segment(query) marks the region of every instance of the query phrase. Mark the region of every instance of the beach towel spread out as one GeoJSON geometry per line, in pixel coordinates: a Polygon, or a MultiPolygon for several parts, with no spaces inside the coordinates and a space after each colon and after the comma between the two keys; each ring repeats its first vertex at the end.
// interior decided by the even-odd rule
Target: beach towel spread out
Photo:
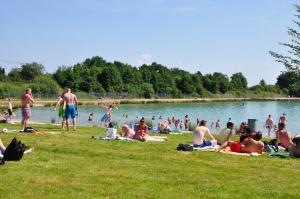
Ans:
{"type": "Polygon", "coordinates": [[[291,157],[289,152],[275,152],[270,154],[267,156],[272,158],[273,157],[287,158],[290,158],[291,157]]]}
{"type": "MultiPolygon", "coordinates": [[[[117,136],[116,138],[112,138],[108,136],[93,136],[91,137],[97,140],[105,140],[107,141],[112,140],[116,140],[131,141],[137,141],[139,140],[129,138],[122,136],[117,136]]],[[[148,136],[146,140],[148,141],[152,141],[159,142],[166,141],[167,139],[166,137],[156,136],[148,136]]]]}
{"type": "Polygon", "coordinates": [[[214,149],[214,147],[212,146],[206,146],[204,147],[193,147],[193,150],[201,150],[214,149]]]}
{"type": "Polygon", "coordinates": [[[241,156],[260,156],[261,154],[255,152],[249,153],[239,153],[225,150],[221,150],[220,152],[226,154],[236,155],[241,156]]]}
{"type": "Polygon", "coordinates": [[[19,132],[19,130],[16,130],[4,128],[5,129],[0,130],[0,133],[12,133],[19,132]]]}

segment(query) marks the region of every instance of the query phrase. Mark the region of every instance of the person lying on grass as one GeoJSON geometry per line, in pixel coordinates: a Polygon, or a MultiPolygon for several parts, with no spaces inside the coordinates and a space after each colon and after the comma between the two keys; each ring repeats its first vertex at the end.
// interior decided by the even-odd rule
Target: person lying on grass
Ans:
{"type": "MultiPolygon", "coordinates": [[[[219,150],[225,149],[225,150],[234,152],[239,153],[250,153],[255,152],[261,154],[263,151],[264,147],[264,143],[261,141],[260,141],[262,137],[262,133],[260,132],[258,132],[254,134],[248,133],[248,136],[244,135],[245,136],[241,137],[240,142],[235,141],[229,143],[228,141],[223,144],[222,145],[219,150]]],[[[251,129],[249,128],[246,129],[247,132],[251,132],[251,129]]]]}
{"type": "Polygon", "coordinates": [[[293,143],[294,143],[289,149],[290,155],[297,158],[300,158],[300,135],[296,135],[293,139],[293,143]]]}
{"type": "Polygon", "coordinates": [[[133,138],[135,134],[134,130],[130,128],[129,127],[129,126],[125,124],[125,125],[122,126],[122,136],[129,138],[133,138]]]}
{"type": "Polygon", "coordinates": [[[227,144],[225,142],[229,143],[231,142],[231,138],[233,134],[234,124],[232,122],[228,122],[227,124],[227,128],[225,128],[222,130],[221,131],[217,138],[217,140],[218,144],[222,146],[223,144],[227,144]]]}
{"type": "Polygon", "coordinates": [[[134,136],[134,140],[135,139],[142,141],[146,141],[146,140],[148,136],[148,127],[145,123],[144,117],[142,117],[140,121],[140,122],[139,126],[138,126],[134,136]]]}
{"type": "Polygon", "coordinates": [[[293,145],[291,133],[286,130],[285,125],[286,127],[285,123],[279,123],[278,125],[278,129],[276,133],[276,137],[278,145],[279,145],[285,148],[286,149],[287,149],[293,145]]]}
{"type": "Polygon", "coordinates": [[[203,120],[201,120],[199,126],[196,127],[193,133],[193,146],[197,148],[205,147],[209,146],[213,146],[213,143],[216,143],[216,141],[214,137],[212,135],[210,131],[206,126],[207,125],[207,121],[203,120]],[[211,138],[211,141],[205,140],[205,135],[206,135],[211,138]]]}

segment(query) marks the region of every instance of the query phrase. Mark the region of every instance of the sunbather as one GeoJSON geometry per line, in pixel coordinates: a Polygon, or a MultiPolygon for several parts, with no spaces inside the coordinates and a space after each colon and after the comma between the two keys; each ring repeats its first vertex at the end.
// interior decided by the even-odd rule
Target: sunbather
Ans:
{"type": "Polygon", "coordinates": [[[134,140],[135,139],[142,141],[146,141],[146,140],[148,136],[148,127],[145,123],[144,117],[142,117],[140,121],[140,122],[139,126],[138,126],[134,136],[134,140]]]}
{"type": "Polygon", "coordinates": [[[125,124],[125,125],[122,126],[122,136],[129,138],[133,138],[135,134],[134,130],[130,128],[129,127],[129,126],[125,124]]]}
{"type": "Polygon", "coordinates": [[[166,120],[162,122],[159,127],[159,131],[162,133],[168,133],[172,130],[171,129],[169,125],[169,122],[166,120]]]}
{"type": "MultiPolygon", "coordinates": [[[[224,149],[234,152],[241,153],[250,153],[255,152],[261,154],[263,151],[264,147],[264,143],[259,140],[262,138],[262,134],[260,132],[248,137],[244,139],[240,142],[233,142],[222,145],[223,146],[228,146],[224,149]]],[[[220,150],[224,148],[225,147],[221,147],[220,150]]],[[[246,130],[249,131],[249,129],[246,130]]]]}
{"type": "Polygon", "coordinates": [[[293,145],[291,133],[288,132],[285,127],[285,123],[279,123],[278,125],[278,129],[276,133],[276,137],[278,144],[279,144],[283,147],[287,149],[293,145]]]}
{"type": "Polygon", "coordinates": [[[203,120],[201,120],[199,126],[196,127],[193,134],[193,146],[196,147],[201,147],[212,146],[213,144],[212,140],[213,141],[216,142],[214,137],[212,135],[209,129],[206,127],[207,121],[203,120]],[[211,139],[211,141],[205,140],[205,135],[209,136],[211,139]]]}
{"type": "Polygon", "coordinates": [[[297,158],[300,158],[300,135],[296,135],[293,139],[293,143],[294,143],[289,149],[290,155],[297,158]]]}
{"type": "Polygon", "coordinates": [[[218,144],[222,146],[220,147],[225,147],[222,145],[226,142],[229,143],[232,141],[230,140],[233,134],[233,132],[234,124],[232,122],[228,122],[227,124],[227,128],[223,129],[220,133],[217,138],[218,144]]]}

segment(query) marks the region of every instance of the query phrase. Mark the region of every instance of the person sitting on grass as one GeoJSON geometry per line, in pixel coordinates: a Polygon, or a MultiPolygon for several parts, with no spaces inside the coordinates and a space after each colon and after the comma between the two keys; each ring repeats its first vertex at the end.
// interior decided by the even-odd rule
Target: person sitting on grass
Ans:
{"type": "Polygon", "coordinates": [[[219,145],[221,145],[222,148],[224,146],[222,146],[225,142],[229,143],[232,141],[230,140],[233,134],[234,124],[232,122],[228,122],[227,124],[227,128],[225,128],[222,130],[221,131],[217,138],[217,141],[219,145]]]}
{"type": "Polygon", "coordinates": [[[193,146],[197,148],[205,147],[207,146],[211,146],[215,145],[212,143],[216,143],[216,141],[214,137],[212,135],[210,131],[206,126],[207,125],[207,121],[203,120],[201,120],[199,126],[196,127],[193,133],[193,146]],[[211,141],[205,140],[205,135],[209,136],[211,139],[211,141]]]}
{"type": "Polygon", "coordinates": [[[133,129],[129,128],[129,126],[125,124],[125,125],[122,126],[122,136],[129,138],[133,139],[132,138],[134,137],[135,133],[133,129]]]}
{"type": "Polygon", "coordinates": [[[288,132],[285,127],[285,123],[279,123],[278,125],[278,129],[276,133],[276,137],[278,145],[279,145],[285,148],[286,149],[287,149],[293,145],[291,133],[288,132]]]}
{"type": "MultiPolygon", "coordinates": [[[[261,154],[263,151],[264,147],[264,143],[260,141],[262,137],[262,133],[260,132],[258,132],[253,135],[249,134],[247,138],[247,136],[244,136],[239,142],[233,141],[235,142],[225,142],[220,148],[220,150],[224,149],[230,151],[238,153],[250,153],[255,152],[261,154]]],[[[246,129],[247,132],[251,132],[251,129],[249,128],[246,129]]]]}
{"type": "Polygon", "coordinates": [[[136,132],[134,136],[134,140],[135,139],[142,141],[146,141],[146,140],[148,136],[148,127],[145,123],[144,117],[142,117],[140,121],[140,123],[138,127],[137,128],[136,132]]]}
{"type": "Polygon", "coordinates": [[[167,133],[171,132],[171,127],[170,129],[169,122],[166,120],[164,121],[160,124],[159,129],[160,133],[167,133]]]}
{"type": "Polygon", "coordinates": [[[289,149],[290,155],[296,158],[300,158],[300,135],[296,135],[293,139],[293,143],[294,143],[289,149]]]}

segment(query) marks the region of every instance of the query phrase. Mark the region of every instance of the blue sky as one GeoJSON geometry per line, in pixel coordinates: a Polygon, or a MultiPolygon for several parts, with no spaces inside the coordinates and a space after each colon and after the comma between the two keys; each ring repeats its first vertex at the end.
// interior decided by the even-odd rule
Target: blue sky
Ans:
{"type": "Polygon", "coordinates": [[[42,63],[49,72],[55,71],[58,66],[65,65],[69,66],[82,61],[86,58],[98,55],[109,61],[117,60],[137,66],[154,61],[170,67],[178,67],[191,72],[199,71],[203,73],[222,72],[229,75],[236,72],[243,72],[247,78],[250,85],[257,84],[262,77],[269,83],[275,83],[278,75],[284,70],[283,66],[275,62],[268,52],[270,50],[285,52],[277,43],[281,41],[289,41],[289,37],[286,32],[288,26],[294,27],[293,22],[295,11],[293,5],[299,1],[292,0],[154,0],[25,0],[0,0],[0,66],[4,67],[9,71],[11,67],[21,66],[17,63],[26,63],[34,61],[42,63]]]}

